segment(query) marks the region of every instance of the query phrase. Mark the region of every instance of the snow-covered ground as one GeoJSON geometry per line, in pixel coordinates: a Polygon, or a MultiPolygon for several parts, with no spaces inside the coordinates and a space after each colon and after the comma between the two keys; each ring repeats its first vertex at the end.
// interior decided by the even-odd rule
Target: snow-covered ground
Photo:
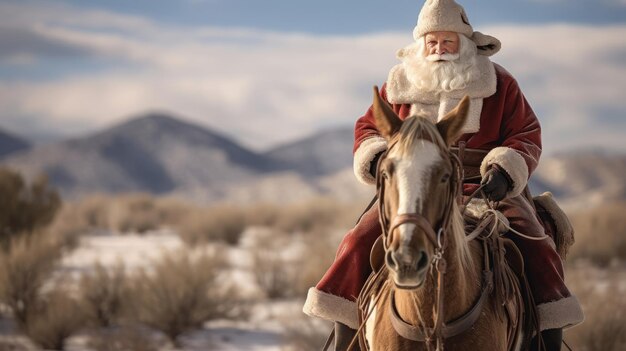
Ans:
{"type": "Polygon", "coordinates": [[[129,270],[149,266],[152,261],[158,259],[164,252],[176,250],[182,248],[184,244],[176,234],[170,230],[165,229],[142,234],[118,234],[105,231],[101,231],[81,238],[79,247],[63,258],[61,264],[61,270],[72,272],[82,272],[91,268],[94,264],[99,263],[106,267],[112,267],[119,262],[123,263],[129,270]]]}
{"type": "MultiPolygon", "coordinates": [[[[203,250],[218,250],[225,253],[231,267],[227,275],[247,299],[259,301],[250,308],[250,316],[244,321],[219,320],[206,322],[202,330],[196,330],[183,335],[180,339],[184,350],[273,351],[285,350],[286,344],[285,334],[298,322],[308,318],[301,313],[303,299],[279,300],[271,300],[263,299],[263,293],[256,284],[251,269],[254,264],[253,252],[259,240],[264,240],[272,233],[262,228],[251,228],[244,233],[240,245],[235,247],[226,245],[206,246],[203,250]]],[[[119,234],[107,232],[100,232],[82,237],[77,248],[63,257],[56,275],[68,273],[75,277],[90,271],[96,263],[111,268],[121,262],[129,270],[150,267],[151,263],[165,253],[183,248],[184,244],[173,231],[165,229],[142,234],[119,234]]],[[[25,338],[17,336],[11,332],[15,329],[10,320],[0,320],[0,341],[10,341],[25,345],[30,345],[25,338]]],[[[87,350],[87,338],[84,334],[70,337],[66,344],[66,349],[74,351],[87,350]]],[[[302,245],[295,241],[285,249],[285,258],[297,257],[302,245]]]]}
{"type": "MultiPolygon", "coordinates": [[[[280,251],[274,252],[286,263],[304,255],[305,243],[296,236],[277,238],[273,230],[262,228],[249,228],[243,235],[238,246],[219,244],[203,246],[197,250],[217,250],[225,254],[230,268],[224,274],[248,300],[255,301],[251,307],[249,316],[244,320],[219,320],[209,321],[201,328],[180,336],[181,350],[270,351],[285,351],[293,338],[298,336],[298,331],[313,329],[319,334],[330,330],[330,326],[318,320],[312,320],[301,313],[302,299],[265,300],[262,290],[255,281],[253,270],[255,264],[254,252],[268,242],[283,240],[280,251]]],[[[75,276],[89,272],[97,262],[106,267],[112,267],[122,262],[127,269],[150,268],[151,263],[165,253],[186,247],[175,232],[165,229],[142,234],[121,234],[101,232],[83,236],[77,248],[62,258],[57,274],[69,273],[75,276]]],[[[597,268],[587,262],[580,262],[567,267],[566,275],[568,283],[573,292],[586,301],[613,291],[626,292],[626,267],[620,265],[606,268],[597,268]]],[[[0,350],[34,350],[34,346],[25,337],[15,334],[15,327],[11,319],[0,319],[0,350]],[[15,349],[3,347],[6,343],[23,345],[15,349]]],[[[79,333],[68,340],[66,349],[73,351],[87,351],[88,336],[79,333]]],[[[297,347],[290,349],[301,350],[297,347]]]]}

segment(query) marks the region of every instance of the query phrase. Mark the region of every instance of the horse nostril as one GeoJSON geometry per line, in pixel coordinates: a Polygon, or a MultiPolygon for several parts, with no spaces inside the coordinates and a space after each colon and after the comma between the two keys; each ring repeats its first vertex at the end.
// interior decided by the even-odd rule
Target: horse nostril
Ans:
{"type": "Polygon", "coordinates": [[[388,267],[395,270],[396,269],[398,268],[398,264],[394,256],[392,251],[387,251],[385,255],[385,260],[388,267]]]}
{"type": "Polygon", "coordinates": [[[418,258],[416,267],[418,272],[422,271],[424,269],[428,266],[428,258],[426,253],[424,250],[420,250],[418,258]]]}

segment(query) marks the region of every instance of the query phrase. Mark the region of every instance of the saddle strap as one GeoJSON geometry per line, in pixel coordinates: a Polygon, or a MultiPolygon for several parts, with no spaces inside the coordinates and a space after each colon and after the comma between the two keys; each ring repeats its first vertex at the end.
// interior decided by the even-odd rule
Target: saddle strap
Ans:
{"type": "MultiPolygon", "coordinates": [[[[471,328],[481,315],[483,307],[493,287],[493,276],[492,272],[484,269],[482,277],[482,289],[480,297],[468,312],[462,316],[448,323],[444,323],[442,330],[442,337],[446,339],[460,334],[471,328]]],[[[393,326],[396,332],[403,338],[419,342],[426,342],[426,337],[422,331],[417,327],[407,323],[400,317],[395,307],[395,296],[391,292],[391,300],[390,304],[391,320],[393,326]]]]}

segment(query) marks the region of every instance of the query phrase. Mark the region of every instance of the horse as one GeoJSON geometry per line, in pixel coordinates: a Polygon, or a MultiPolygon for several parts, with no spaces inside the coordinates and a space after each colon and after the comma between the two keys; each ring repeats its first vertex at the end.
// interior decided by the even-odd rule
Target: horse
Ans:
{"type": "MultiPolygon", "coordinates": [[[[358,334],[360,349],[377,350],[474,350],[495,351],[519,349],[528,340],[522,337],[522,326],[528,326],[521,299],[512,297],[511,292],[520,293],[518,284],[507,280],[508,292],[498,297],[498,289],[492,268],[502,250],[501,238],[496,234],[489,240],[497,246],[495,250],[488,250],[487,240],[468,240],[461,208],[462,167],[458,157],[449,150],[459,137],[468,114],[469,100],[467,96],[437,123],[433,123],[423,116],[412,116],[402,121],[387,103],[380,98],[378,88],[374,87],[373,111],[379,131],[388,143],[387,151],[379,158],[377,180],[379,214],[383,233],[380,239],[384,248],[383,267],[375,271],[366,284],[359,297],[361,327],[358,334]]],[[[508,279],[513,276],[509,267],[500,268],[496,275],[508,279]]]]}

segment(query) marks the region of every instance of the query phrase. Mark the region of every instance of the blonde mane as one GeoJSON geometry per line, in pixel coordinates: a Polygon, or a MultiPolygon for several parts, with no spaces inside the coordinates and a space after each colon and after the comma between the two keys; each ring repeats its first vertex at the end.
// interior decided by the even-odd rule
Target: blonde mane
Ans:
{"type": "Polygon", "coordinates": [[[413,116],[404,120],[400,129],[394,138],[397,143],[398,150],[401,155],[406,155],[411,153],[417,142],[432,141],[440,150],[447,150],[447,147],[436,126],[425,117],[423,116],[413,116]]]}

